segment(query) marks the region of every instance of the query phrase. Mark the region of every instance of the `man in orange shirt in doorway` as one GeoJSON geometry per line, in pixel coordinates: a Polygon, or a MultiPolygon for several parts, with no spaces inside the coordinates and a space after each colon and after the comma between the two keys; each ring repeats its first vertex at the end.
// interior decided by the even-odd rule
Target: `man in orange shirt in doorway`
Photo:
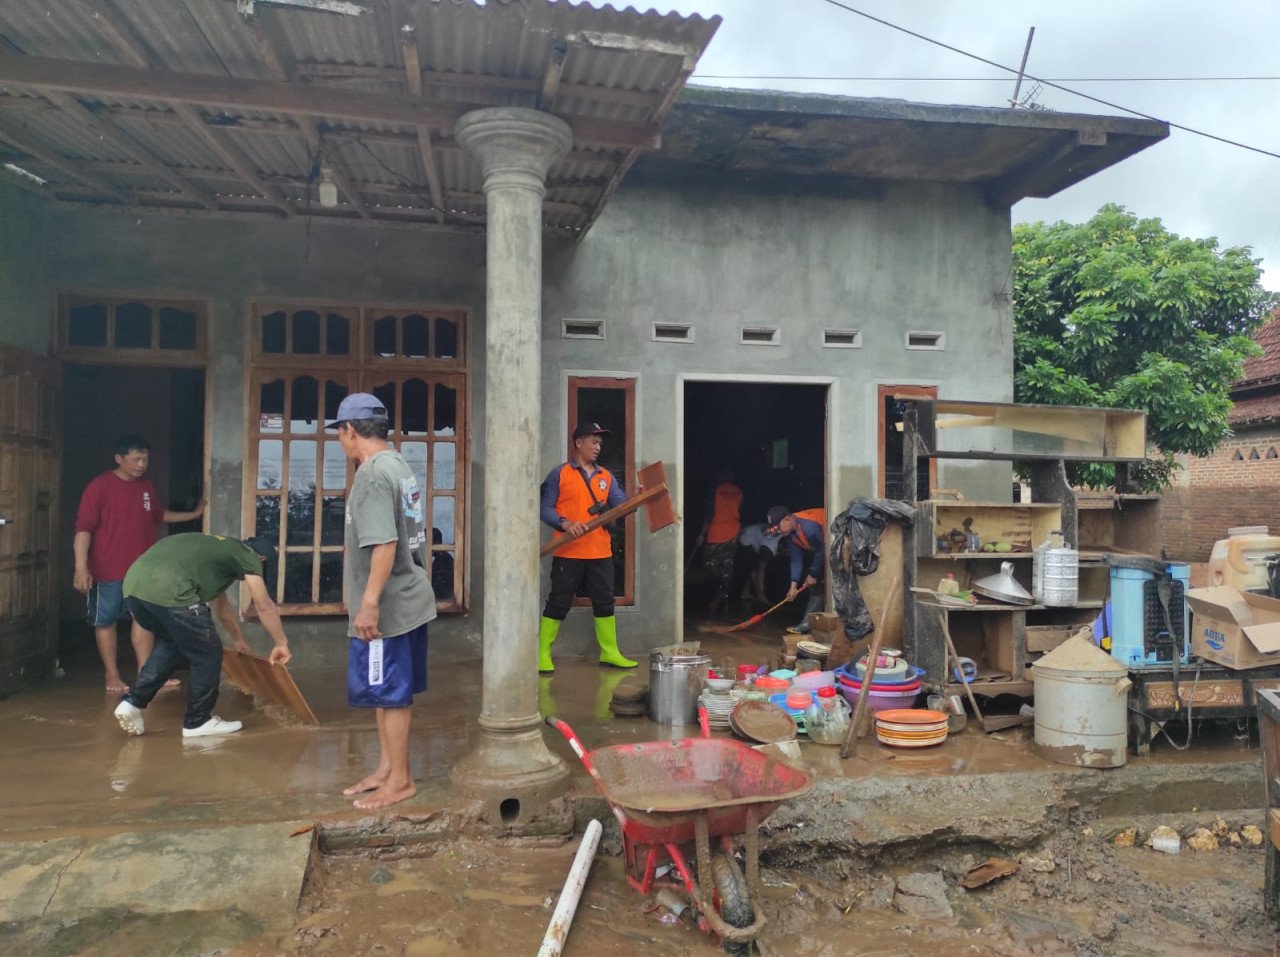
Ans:
{"type": "Polygon", "coordinates": [[[721,610],[728,611],[729,593],[734,575],[734,562],[737,550],[737,539],[741,529],[740,513],[744,494],[734,482],[732,469],[725,467],[717,471],[717,483],[709,495],[705,508],[705,520],[696,542],[704,547],[703,560],[715,592],[707,613],[714,615],[721,610]]]}
{"type": "Polygon", "coordinates": [[[614,578],[611,536],[605,527],[586,532],[586,524],[597,515],[628,500],[626,492],[609,471],[597,465],[603,437],[612,433],[597,423],[581,423],[573,433],[574,454],[571,460],[551,470],[541,486],[541,521],[570,539],[554,551],[550,579],[550,590],[539,628],[539,671],[545,674],[555,671],[550,651],[575,595],[584,582],[593,608],[596,639],[600,648],[600,664],[632,669],[638,663],[623,656],[618,650],[614,606],[614,578]]]}
{"type": "Polygon", "coordinates": [[[793,513],[785,506],[773,506],[767,513],[765,533],[781,535],[787,542],[790,550],[790,583],[786,601],[793,601],[803,586],[809,589],[804,616],[798,624],[787,629],[792,634],[809,634],[808,614],[822,609],[825,599],[824,581],[825,561],[825,510],[820,508],[803,510],[793,513]]]}

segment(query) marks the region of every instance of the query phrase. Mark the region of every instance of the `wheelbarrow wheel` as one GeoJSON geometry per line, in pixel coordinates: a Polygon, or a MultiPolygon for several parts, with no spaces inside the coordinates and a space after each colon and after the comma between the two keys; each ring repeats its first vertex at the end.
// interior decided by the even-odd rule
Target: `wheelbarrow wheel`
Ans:
{"type": "MultiPolygon", "coordinates": [[[[729,925],[736,928],[749,927],[755,920],[754,909],[749,899],[749,893],[746,881],[739,866],[732,856],[725,853],[718,853],[712,858],[711,870],[714,886],[720,901],[720,916],[729,925]]],[[[750,944],[726,942],[724,946],[725,953],[744,956],[750,953],[750,944]]]]}

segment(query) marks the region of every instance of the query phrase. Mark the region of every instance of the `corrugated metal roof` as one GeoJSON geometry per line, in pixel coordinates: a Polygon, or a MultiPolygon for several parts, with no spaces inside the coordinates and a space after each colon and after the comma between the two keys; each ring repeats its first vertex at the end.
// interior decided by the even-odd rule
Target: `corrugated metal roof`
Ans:
{"type": "MultiPolygon", "coordinates": [[[[564,50],[558,91],[549,109],[569,121],[603,122],[642,133],[662,118],[656,112],[684,82],[720,20],[553,0],[361,0],[366,12],[354,17],[262,2],[247,19],[232,0],[100,0],[90,3],[6,0],[0,6],[0,149],[48,180],[53,200],[106,200],[92,183],[118,184],[126,199],[141,191],[145,202],[191,207],[194,195],[215,195],[224,209],[270,212],[274,205],[254,181],[287,198],[287,213],[350,217],[348,185],[373,212],[395,209],[398,218],[415,209],[432,219],[429,182],[413,125],[329,116],[300,117],[271,110],[190,103],[219,145],[217,149],[168,102],[143,95],[119,70],[114,78],[65,88],[113,134],[104,136],[59,109],[32,109],[32,101],[57,85],[22,83],[21,57],[160,71],[199,77],[227,77],[304,87],[309,91],[359,91],[403,102],[410,93],[403,45],[410,41],[417,50],[425,98],[456,114],[483,105],[537,106],[548,68],[564,50]],[[340,208],[323,211],[315,201],[315,169],[323,163],[345,180],[340,208]],[[143,167],[147,161],[163,163],[170,175],[143,167]],[[307,138],[311,128],[320,134],[319,153],[307,138]],[[178,191],[174,175],[193,192],[178,191]]],[[[636,152],[612,139],[595,141],[590,130],[578,133],[573,152],[550,171],[545,223],[556,231],[580,231],[589,225],[636,152]]],[[[456,210],[459,224],[471,227],[483,213],[481,174],[475,162],[452,142],[451,129],[433,129],[431,136],[446,211],[456,210]]]]}

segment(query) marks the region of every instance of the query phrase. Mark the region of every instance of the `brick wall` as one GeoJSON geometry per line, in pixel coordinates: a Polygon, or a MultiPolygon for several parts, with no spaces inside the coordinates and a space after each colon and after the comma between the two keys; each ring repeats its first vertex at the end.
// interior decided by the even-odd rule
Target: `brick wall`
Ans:
{"type": "Polygon", "coordinates": [[[1171,559],[1193,562],[1207,562],[1213,544],[1226,536],[1227,529],[1234,526],[1265,525],[1280,535],[1280,426],[1250,431],[1243,431],[1222,443],[1213,455],[1189,460],[1179,482],[1165,494],[1162,511],[1165,547],[1171,559]]]}

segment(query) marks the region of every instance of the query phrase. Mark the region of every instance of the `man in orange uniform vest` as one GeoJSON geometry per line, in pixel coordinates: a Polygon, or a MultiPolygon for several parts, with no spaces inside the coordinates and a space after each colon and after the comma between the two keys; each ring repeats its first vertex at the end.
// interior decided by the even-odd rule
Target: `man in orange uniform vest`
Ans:
{"type": "Polygon", "coordinates": [[[709,495],[705,508],[705,520],[698,538],[699,545],[705,543],[703,561],[715,591],[709,609],[709,614],[715,615],[719,609],[728,610],[729,592],[733,579],[738,535],[741,530],[740,512],[743,499],[743,492],[733,481],[733,471],[722,467],[717,473],[717,483],[709,495]]]}
{"type": "Polygon", "coordinates": [[[612,543],[608,530],[603,527],[587,532],[584,525],[594,516],[625,502],[628,495],[609,471],[596,465],[602,445],[602,437],[612,433],[596,423],[581,423],[573,433],[574,454],[571,460],[551,470],[541,486],[541,521],[571,539],[553,552],[550,588],[539,630],[539,672],[550,673],[554,670],[550,649],[584,579],[593,610],[596,639],[600,648],[600,664],[632,669],[638,663],[623,656],[617,648],[612,543]]]}
{"type": "Polygon", "coordinates": [[[788,541],[791,563],[790,584],[786,600],[793,601],[803,583],[809,590],[804,616],[798,624],[787,629],[792,634],[809,634],[808,614],[821,610],[825,599],[823,578],[825,569],[825,509],[810,509],[792,513],[786,506],[773,506],[768,512],[766,522],[766,534],[779,534],[788,541]]]}

